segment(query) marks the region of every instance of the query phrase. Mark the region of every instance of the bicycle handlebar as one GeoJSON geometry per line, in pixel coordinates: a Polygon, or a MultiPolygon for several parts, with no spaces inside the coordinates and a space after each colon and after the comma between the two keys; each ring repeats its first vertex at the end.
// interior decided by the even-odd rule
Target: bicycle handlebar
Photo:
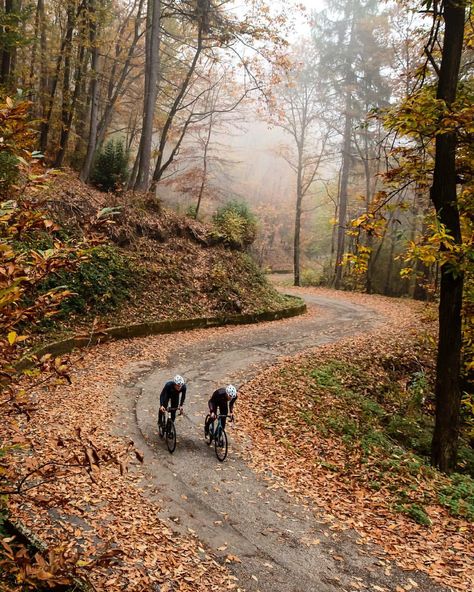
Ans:
{"type": "Polygon", "coordinates": [[[165,411],[169,413],[173,411],[176,411],[180,409],[180,407],[173,407],[175,408],[168,407],[170,408],[166,408],[165,411]]]}

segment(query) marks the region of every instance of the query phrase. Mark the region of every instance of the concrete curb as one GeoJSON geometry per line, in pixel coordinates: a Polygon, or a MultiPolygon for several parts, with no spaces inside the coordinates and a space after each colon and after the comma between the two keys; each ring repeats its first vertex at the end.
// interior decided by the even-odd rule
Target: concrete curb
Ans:
{"type": "Polygon", "coordinates": [[[277,320],[288,318],[302,314],[306,311],[306,304],[298,297],[290,296],[293,300],[301,302],[290,307],[276,311],[266,311],[259,313],[240,315],[230,315],[219,317],[202,317],[190,319],[181,319],[157,321],[152,321],[136,324],[113,327],[98,331],[88,335],[77,335],[67,339],[50,343],[31,352],[21,360],[16,366],[17,371],[25,370],[34,363],[34,359],[49,353],[53,355],[61,355],[70,352],[74,349],[114,340],[125,339],[161,334],[166,334],[184,330],[190,330],[200,328],[206,328],[229,325],[251,324],[261,322],[277,320]]]}

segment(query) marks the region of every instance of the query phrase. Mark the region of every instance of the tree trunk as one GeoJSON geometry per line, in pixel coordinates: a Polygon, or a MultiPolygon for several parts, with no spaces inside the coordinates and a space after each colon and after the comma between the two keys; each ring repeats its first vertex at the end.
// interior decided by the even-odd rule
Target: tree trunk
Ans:
{"type": "MultiPolygon", "coordinates": [[[[11,48],[10,73],[10,84],[15,88],[17,88],[17,85],[21,85],[20,88],[24,85],[24,79],[19,79],[15,75],[16,71],[17,55],[17,45],[11,48]]],[[[13,9],[19,16],[22,10],[22,0],[14,0],[13,5],[13,9]]],[[[26,38],[26,21],[21,22],[22,28],[21,33],[19,33],[21,38],[26,38]]]]}
{"type": "MultiPolygon", "coordinates": [[[[0,69],[0,84],[4,85],[8,85],[10,81],[12,58],[12,48],[5,46],[2,50],[1,54],[0,69]]],[[[4,10],[6,15],[13,13],[14,9],[14,0],[5,0],[4,6],[4,10]]]]}
{"type": "Polygon", "coordinates": [[[50,126],[50,122],[53,109],[56,91],[59,79],[65,44],[65,40],[63,40],[61,47],[56,60],[56,66],[54,76],[51,82],[51,86],[49,96],[45,97],[44,114],[43,120],[40,127],[40,149],[44,154],[47,148],[50,126]]]}
{"type": "Polygon", "coordinates": [[[75,7],[73,2],[69,2],[67,10],[66,41],[64,49],[64,66],[63,73],[62,96],[61,119],[60,124],[61,128],[59,145],[59,149],[53,166],[60,167],[65,153],[67,140],[69,132],[68,127],[68,123],[71,106],[70,87],[71,62],[72,54],[72,41],[75,24],[75,7]]]}
{"type": "MultiPolygon", "coordinates": [[[[90,110],[90,99],[89,94],[87,91],[87,76],[83,75],[80,82],[78,101],[76,112],[75,132],[76,140],[74,148],[74,166],[80,170],[84,163],[87,150],[87,132],[88,114],[90,110]]],[[[87,56],[86,61],[88,58],[88,51],[87,56]]]]}
{"type": "MultiPolygon", "coordinates": [[[[462,341],[461,326],[461,315],[463,284],[463,273],[444,263],[441,267],[439,317],[439,337],[435,384],[436,412],[435,427],[432,444],[432,463],[445,472],[451,472],[456,466],[460,418],[461,389],[460,384],[461,346],[462,341]]],[[[458,244],[462,241],[456,189],[456,132],[450,132],[436,135],[434,175],[430,195],[440,221],[458,244]]],[[[465,3],[460,0],[445,0],[444,7],[445,30],[440,71],[437,92],[437,98],[445,101],[449,107],[455,100],[462,52],[465,16],[465,3]]]]}
{"type": "MultiPolygon", "coordinates": [[[[365,179],[366,205],[366,214],[369,214],[373,193],[371,187],[371,172],[369,164],[369,160],[370,156],[369,151],[369,145],[368,130],[366,127],[363,131],[364,147],[363,162],[365,179]]],[[[373,267],[372,263],[373,253],[373,246],[374,242],[372,234],[367,233],[366,240],[366,247],[369,249],[368,256],[365,287],[367,293],[370,294],[373,292],[373,267]]],[[[370,106],[366,104],[366,112],[369,114],[370,106]]]]}
{"type": "MultiPolygon", "coordinates": [[[[340,181],[338,201],[338,208],[339,212],[335,269],[335,279],[334,286],[337,290],[341,288],[343,271],[342,265],[345,246],[345,239],[348,198],[348,186],[351,160],[352,134],[352,95],[354,83],[354,78],[352,61],[354,57],[353,53],[355,26],[355,16],[352,12],[350,28],[350,34],[345,61],[345,92],[344,125],[341,174],[340,181]]],[[[348,18],[353,7],[351,1],[346,4],[346,13],[348,18]]]]}
{"type": "Polygon", "coordinates": [[[172,162],[168,159],[164,165],[163,163],[163,157],[169,133],[175,116],[178,110],[182,100],[189,86],[193,74],[203,47],[202,32],[202,25],[200,22],[199,26],[196,51],[188,71],[179,92],[174,101],[169,112],[161,134],[157,159],[153,176],[153,188],[159,182],[166,168],[172,162]]]}
{"type": "Polygon", "coordinates": [[[40,106],[38,111],[42,118],[43,118],[46,112],[46,103],[45,103],[48,84],[48,76],[47,61],[44,56],[48,55],[47,54],[46,19],[45,12],[44,0],[38,0],[37,8],[38,12],[39,37],[40,41],[40,55],[42,56],[40,60],[40,70],[38,90],[39,104],[40,106]]]}
{"type": "MultiPolygon", "coordinates": [[[[87,60],[85,46],[82,44],[79,50],[78,61],[74,78],[75,82],[74,91],[71,103],[70,103],[68,115],[64,132],[62,135],[61,147],[56,159],[55,166],[59,167],[62,166],[63,160],[66,153],[72,125],[73,119],[80,119],[76,114],[76,109],[79,97],[83,89],[82,79],[83,79],[87,65],[86,62],[87,60]]],[[[79,121],[79,129],[75,131],[83,134],[82,122],[79,121]]]]}
{"type": "Polygon", "coordinates": [[[394,227],[393,220],[390,221],[391,230],[389,234],[390,238],[390,247],[388,259],[388,265],[386,271],[383,294],[387,296],[392,295],[391,284],[391,280],[394,260],[395,244],[394,227]]]}
{"type": "Polygon", "coordinates": [[[297,183],[296,194],[295,226],[294,231],[294,286],[301,286],[300,277],[300,260],[301,226],[302,205],[303,193],[303,181],[302,177],[303,173],[303,157],[304,135],[301,139],[301,143],[298,147],[297,183]]]}
{"type": "Polygon", "coordinates": [[[348,195],[348,187],[350,167],[351,151],[352,118],[351,115],[351,90],[349,86],[347,90],[345,108],[345,120],[342,156],[343,161],[342,165],[340,187],[339,191],[337,243],[335,269],[335,282],[334,287],[340,290],[342,283],[342,265],[345,247],[345,230],[347,213],[348,195]]]}
{"type": "Polygon", "coordinates": [[[160,22],[161,0],[148,0],[147,21],[146,52],[145,79],[145,95],[144,100],[142,132],[138,157],[138,169],[136,181],[134,187],[135,190],[148,191],[149,187],[150,170],[152,146],[154,113],[158,89],[159,70],[160,60],[159,52],[160,48],[160,22]]]}
{"type": "MultiPolygon", "coordinates": [[[[28,86],[32,91],[35,85],[35,78],[37,67],[36,63],[38,51],[38,42],[40,38],[41,4],[42,0],[38,0],[35,13],[34,28],[34,33],[33,37],[30,67],[28,86]]],[[[44,13],[44,6],[43,11],[44,13]]]]}
{"type": "MultiPolygon", "coordinates": [[[[117,78],[116,73],[121,60],[119,49],[119,42],[117,41],[115,56],[115,62],[110,77],[107,93],[107,98],[104,110],[98,124],[97,141],[97,148],[101,147],[105,139],[106,135],[114,114],[117,101],[121,95],[123,87],[128,75],[133,68],[132,59],[134,57],[141,34],[140,28],[141,16],[144,0],[139,0],[134,25],[134,35],[129,47],[125,61],[122,66],[117,78]]],[[[135,119],[136,112],[132,115],[135,119]]]]}
{"type": "MultiPolygon", "coordinates": [[[[61,68],[69,33],[69,28],[67,28],[63,40],[62,38],[61,46],[56,59],[56,63],[54,75],[51,82],[49,95],[45,97],[43,110],[44,114],[43,120],[40,127],[40,150],[44,153],[47,148],[51,120],[56,92],[59,81],[61,68]]],[[[42,23],[41,43],[42,55],[46,57],[46,29],[44,9],[44,5],[42,5],[42,23]]],[[[46,80],[47,72],[45,63],[45,58],[42,59],[41,78],[46,85],[46,80]]],[[[82,0],[77,8],[75,19],[84,10],[87,0],[82,0]]],[[[76,6],[76,2],[72,3],[76,6]]]]}
{"type": "Polygon", "coordinates": [[[89,37],[91,49],[91,78],[90,91],[91,99],[90,120],[88,144],[87,152],[83,167],[81,171],[80,177],[82,181],[88,181],[90,176],[92,166],[97,144],[98,115],[99,101],[98,66],[99,62],[99,49],[97,41],[96,0],[90,0],[89,5],[90,18],[89,31],[89,37]]]}
{"type": "Polygon", "coordinates": [[[195,219],[197,219],[199,212],[205,187],[207,178],[207,174],[208,160],[207,158],[210,141],[212,133],[212,128],[213,118],[211,113],[209,124],[207,136],[205,141],[203,157],[203,175],[202,180],[199,191],[195,214],[195,219]]]}

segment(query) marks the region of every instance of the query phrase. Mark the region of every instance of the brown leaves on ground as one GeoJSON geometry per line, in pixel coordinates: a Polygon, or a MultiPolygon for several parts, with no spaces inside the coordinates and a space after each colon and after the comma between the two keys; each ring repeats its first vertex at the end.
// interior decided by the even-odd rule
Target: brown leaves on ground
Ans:
{"type": "Polygon", "coordinates": [[[19,520],[34,534],[60,555],[69,573],[87,580],[98,590],[126,590],[130,592],[154,589],[158,584],[161,591],[237,590],[235,579],[206,552],[196,538],[179,536],[168,528],[157,516],[159,508],[143,494],[142,487],[152,486],[143,481],[141,466],[143,454],[132,442],[110,435],[115,426],[113,391],[116,384],[127,378],[121,369],[128,363],[142,360],[144,355],[155,357],[159,349],[161,361],[167,350],[166,338],[160,336],[145,345],[145,340],[113,343],[84,352],[80,361],[76,360],[71,376],[74,384],[39,385],[29,393],[36,407],[29,419],[23,414],[8,414],[1,426],[0,440],[12,442],[21,439],[22,447],[4,458],[11,476],[17,482],[25,477],[25,487],[21,495],[9,496],[9,509],[13,518],[19,520]]]}
{"type": "Polygon", "coordinates": [[[271,479],[305,503],[315,503],[324,512],[324,516],[338,528],[353,528],[360,534],[360,543],[369,542],[378,544],[388,558],[393,559],[404,568],[423,571],[437,581],[455,590],[471,592],[474,585],[474,525],[463,519],[454,517],[438,502],[436,492],[447,483],[447,478],[428,467],[417,468],[416,479],[410,472],[412,468],[408,455],[392,468],[383,466],[384,453],[368,455],[358,446],[345,445],[337,423],[334,430],[322,429],[324,417],[338,421],[338,410],[346,414],[347,427],[357,426],[358,418],[356,408],[342,401],[341,389],[347,388],[364,395],[364,389],[382,392],[395,363],[401,361],[414,369],[429,365],[425,344],[433,340],[432,311],[416,303],[354,294],[330,295],[363,303],[381,312],[386,318],[385,325],[368,335],[362,335],[318,348],[307,354],[287,359],[263,372],[256,380],[245,385],[239,400],[239,424],[244,430],[241,440],[246,457],[255,469],[271,479]],[[408,503],[422,498],[431,527],[424,526],[395,511],[395,493],[405,488],[408,503]],[[311,370],[325,368],[329,364],[340,365],[342,382],[338,388],[322,387],[311,375],[311,370]],[[344,366],[360,369],[360,376],[345,377],[344,366]]]}
{"type": "MultiPolygon", "coordinates": [[[[9,415],[0,427],[0,438],[6,442],[21,442],[22,448],[9,457],[19,479],[43,462],[70,463],[75,453],[77,467],[68,467],[53,480],[45,481],[20,497],[10,496],[12,513],[53,548],[65,548],[81,576],[89,578],[97,589],[137,591],[150,590],[159,583],[161,590],[190,591],[236,589],[235,579],[206,552],[195,538],[175,535],[157,516],[158,508],[140,488],[160,486],[144,482],[140,461],[142,452],[125,440],[111,434],[119,432],[113,393],[115,385],[128,379],[127,366],[147,359],[165,363],[169,350],[208,338],[212,334],[253,332],[254,327],[227,327],[165,336],[110,343],[82,352],[71,373],[72,385],[40,386],[29,392],[35,410],[27,418],[25,414],[9,415]]],[[[363,363],[374,382],[385,380],[381,367],[373,362],[383,356],[388,366],[402,351],[413,362],[422,352],[417,346],[421,334],[431,335],[431,326],[424,316],[432,314],[414,303],[317,290],[322,295],[351,300],[377,310],[388,318],[385,327],[366,337],[348,338],[341,343],[319,348],[309,355],[292,358],[260,374],[257,382],[246,385],[237,405],[238,425],[249,433],[242,438],[248,459],[258,472],[271,472],[275,487],[284,487],[305,503],[315,503],[335,528],[354,528],[361,536],[360,542],[375,542],[390,557],[404,567],[423,571],[454,590],[471,591],[473,564],[473,525],[452,517],[436,503],[425,506],[432,524],[429,529],[392,510],[388,489],[375,490],[368,487],[368,472],[356,451],[342,445],[340,438],[330,432],[325,436],[319,435],[298,416],[296,427],[290,423],[295,414],[308,410],[297,406],[314,385],[313,378],[309,385],[307,370],[333,359],[352,364],[363,363]],[[258,446],[246,447],[249,435],[257,439],[258,446]]],[[[317,391],[320,401],[313,413],[339,403],[334,391],[317,391]]],[[[429,494],[430,480],[420,477],[418,486],[429,494]]],[[[229,556],[229,565],[238,561],[237,556],[229,556]]],[[[316,539],[305,544],[319,544],[316,539]]]]}

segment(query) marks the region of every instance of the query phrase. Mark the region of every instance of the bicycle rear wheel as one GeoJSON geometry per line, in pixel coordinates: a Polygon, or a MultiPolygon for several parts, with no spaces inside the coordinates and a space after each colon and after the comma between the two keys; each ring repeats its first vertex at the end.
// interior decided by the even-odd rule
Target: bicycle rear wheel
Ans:
{"type": "Polygon", "coordinates": [[[174,423],[171,419],[168,419],[166,430],[166,442],[169,453],[173,453],[176,447],[176,431],[174,423]]]}
{"type": "Polygon", "coordinates": [[[219,429],[214,437],[215,451],[217,459],[221,462],[223,462],[227,456],[228,446],[227,436],[224,429],[219,429]]]}
{"type": "Polygon", "coordinates": [[[213,422],[210,422],[210,416],[211,415],[207,414],[204,425],[204,434],[205,440],[208,445],[210,445],[212,441],[213,427],[213,422]],[[206,430],[206,425],[209,423],[207,433],[206,430]]]}

